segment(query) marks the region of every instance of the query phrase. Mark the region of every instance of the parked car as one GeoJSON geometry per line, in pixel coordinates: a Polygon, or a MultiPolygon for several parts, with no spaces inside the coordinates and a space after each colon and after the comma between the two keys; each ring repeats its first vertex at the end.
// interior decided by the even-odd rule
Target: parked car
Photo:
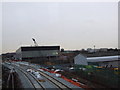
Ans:
{"type": "Polygon", "coordinates": [[[36,76],[40,73],[37,71],[33,72],[34,75],[36,76]]]}
{"type": "Polygon", "coordinates": [[[45,81],[41,75],[39,74],[37,74],[36,77],[40,82],[45,82],[45,81]]]}
{"type": "Polygon", "coordinates": [[[36,69],[39,71],[45,71],[42,69],[36,69]]]}
{"type": "Polygon", "coordinates": [[[32,72],[32,69],[27,69],[27,72],[32,72]]]}
{"type": "Polygon", "coordinates": [[[63,71],[64,70],[58,69],[57,70],[56,68],[55,73],[63,71]]]}
{"type": "Polygon", "coordinates": [[[61,77],[61,74],[56,73],[55,76],[57,77],[61,77]]]}

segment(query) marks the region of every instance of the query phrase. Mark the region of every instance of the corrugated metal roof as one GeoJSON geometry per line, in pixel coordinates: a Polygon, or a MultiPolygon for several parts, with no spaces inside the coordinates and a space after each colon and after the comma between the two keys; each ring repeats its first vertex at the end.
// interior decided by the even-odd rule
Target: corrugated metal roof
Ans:
{"type": "Polygon", "coordinates": [[[102,57],[95,57],[87,58],[87,61],[90,62],[100,62],[109,61],[113,61],[120,60],[120,56],[106,56],[102,57]]]}

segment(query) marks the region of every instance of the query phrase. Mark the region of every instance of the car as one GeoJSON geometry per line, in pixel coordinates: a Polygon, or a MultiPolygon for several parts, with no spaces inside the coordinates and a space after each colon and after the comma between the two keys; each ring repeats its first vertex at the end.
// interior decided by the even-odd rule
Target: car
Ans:
{"type": "Polygon", "coordinates": [[[33,74],[36,72],[33,70],[30,72],[33,74]]]}
{"type": "Polygon", "coordinates": [[[38,76],[37,74],[37,79],[41,82],[45,82],[45,80],[41,77],[40,73],[38,76]]]}
{"type": "Polygon", "coordinates": [[[39,71],[45,71],[42,69],[36,69],[39,71]]]}
{"type": "Polygon", "coordinates": [[[55,76],[57,77],[61,77],[61,74],[56,73],[55,76]]]}
{"type": "Polygon", "coordinates": [[[57,70],[56,68],[55,73],[63,71],[64,70],[58,69],[57,70]]]}
{"type": "Polygon", "coordinates": [[[36,71],[33,73],[35,76],[39,75],[39,73],[40,72],[36,71]]]}
{"type": "Polygon", "coordinates": [[[72,68],[69,68],[69,70],[74,70],[74,67],[70,67],[72,68]]]}
{"type": "Polygon", "coordinates": [[[45,81],[41,75],[37,73],[36,76],[37,79],[41,82],[45,82],[45,81]]]}
{"type": "Polygon", "coordinates": [[[73,81],[78,82],[78,80],[74,78],[72,78],[73,81]]]}
{"type": "Polygon", "coordinates": [[[27,69],[27,72],[32,72],[32,69],[27,69]]]}
{"type": "Polygon", "coordinates": [[[56,70],[54,69],[54,68],[50,70],[52,71],[56,70]]]}

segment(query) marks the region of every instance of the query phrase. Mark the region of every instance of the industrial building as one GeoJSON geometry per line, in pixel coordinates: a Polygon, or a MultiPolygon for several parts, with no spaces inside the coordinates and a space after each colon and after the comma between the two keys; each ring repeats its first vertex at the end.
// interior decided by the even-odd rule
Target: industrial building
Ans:
{"type": "Polygon", "coordinates": [[[87,62],[90,64],[93,64],[104,67],[119,67],[120,63],[120,56],[105,56],[101,57],[93,57],[87,58],[87,62]]]}
{"type": "Polygon", "coordinates": [[[41,63],[45,62],[43,61],[48,61],[50,58],[55,59],[58,57],[60,49],[60,46],[33,46],[31,47],[21,47],[17,50],[16,51],[16,59],[18,60],[22,60],[30,62],[41,63]]]}
{"type": "Polygon", "coordinates": [[[86,64],[91,65],[96,65],[104,67],[119,67],[120,63],[120,56],[110,56],[96,57],[86,57],[80,54],[75,57],[74,58],[74,64],[81,65],[88,65],[86,64]]]}

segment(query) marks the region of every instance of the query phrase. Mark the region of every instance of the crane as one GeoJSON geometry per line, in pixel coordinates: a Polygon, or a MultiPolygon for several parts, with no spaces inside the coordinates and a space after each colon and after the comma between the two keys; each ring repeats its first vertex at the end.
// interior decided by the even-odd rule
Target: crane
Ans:
{"type": "Polygon", "coordinates": [[[34,38],[32,38],[33,42],[34,42],[35,46],[39,46],[38,45],[34,38]]]}

